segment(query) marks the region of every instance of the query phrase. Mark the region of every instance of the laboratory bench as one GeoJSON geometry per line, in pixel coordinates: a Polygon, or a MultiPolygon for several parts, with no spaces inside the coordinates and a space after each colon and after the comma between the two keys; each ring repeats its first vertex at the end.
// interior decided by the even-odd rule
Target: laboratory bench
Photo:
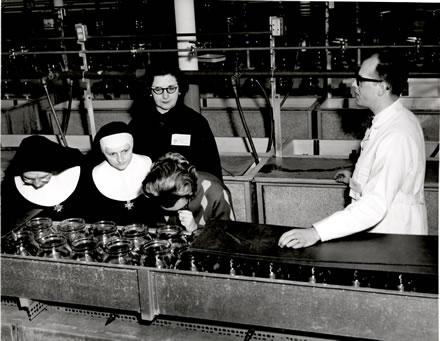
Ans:
{"type": "Polygon", "coordinates": [[[281,234],[291,227],[241,222],[212,221],[192,242],[178,262],[164,268],[156,262],[153,266],[78,261],[73,259],[22,255],[1,253],[2,299],[2,339],[9,340],[121,340],[165,339],[178,340],[343,340],[359,339],[368,340],[435,340],[438,334],[438,236],[391,235],[364,233],[298,250],[278,248],[277,242],[281,234]]]}

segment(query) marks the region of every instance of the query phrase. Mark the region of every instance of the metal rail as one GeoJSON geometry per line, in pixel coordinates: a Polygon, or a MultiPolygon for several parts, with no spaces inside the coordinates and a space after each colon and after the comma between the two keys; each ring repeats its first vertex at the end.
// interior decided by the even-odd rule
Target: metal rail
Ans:
{"type": "MultiPolygon", "coordinates": [[[[100,50],[87,50],[83,53],[90,54],[138,54],[153,53],[176,52],[186,52],[190,53],[205,52],[245,51],[267,51],[274,50],[279,51],[302,50],[327,50],[372,49],[382,49],[386,48],[395,49],[414,49],[416,45],[346,45],[343,47],[339,46],[302,46],[280,47],[268,47],[264,46],[260,47],[229,47],[207,48],[199,48],[195,46],[191,48],[181,49],[173,48],[147,49],[149,48],[117,50],[112,49],[100,50]]],[[[79,50],[71,51],[61,51],[57,50],[51,51],[17,51],[4,52],[0,53],[3,55],[17,56],[24,55],[40,55],[63,54],[78,54],[79,50]]],[[[439,44],[434,44],[432,45],[424,45],[420,48],[440,48],[439,44]]]]}
{"type": "MultiPolygon", "coordinates": [[[[270,77],[273,75],[276,77],[287,77],[300,78],[304,77],[333,78],[349,78],[355,76],[355,71],[330,71],[326,70],[320,71],[286,71],[280,70],[270,71],[240,70],[240,77],[270,77]]],[[[145,73],[145,69],[137,69],[139,70],[125,71],[88,71],[84,72],[80,71],[70,71],[53,73],[53,79],[80,79],[84,78],[93,79],[122,78],[129,78],[134,79],[143,77],[145,73]]],[[[182,72],[189,77],[230,77],[234,75],[234,71],[210,71],[206,70],[190,71],[187,70],[182,72]]],[[[409,78],[440,78],[440,71],[435,72],[409,72],[409,78]]],[[[20,77],[10,78],[3,77],[1,81],[10,81],[15,79],[19,79],[23,81],[30,81],[41,78],[47,74],[39,73],[31,77],[25,79],[20,77]]]]}

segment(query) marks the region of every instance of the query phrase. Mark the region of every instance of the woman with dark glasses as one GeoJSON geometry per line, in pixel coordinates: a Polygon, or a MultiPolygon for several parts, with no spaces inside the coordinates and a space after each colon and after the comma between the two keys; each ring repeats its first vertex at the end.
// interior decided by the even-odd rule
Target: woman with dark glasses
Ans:
{"type": "Polygon", "coordinates": [[[129,126],[134,138],[134,152],[149,156],[153,161],[168,152],[176,152],[185,156],[191,164],[195,165],[199,170],[209,172],[222,180],[222,173],[219,152],[212,132],[207,120],[199,113],[186,106],[182,101],[188,87],[180,69],[164,63],[152,66],[147,72],[144,86],[148,89],[148,96],[144,96],[136,100],[131,109],[132,119],[129,126]]]}
{"type": "Polygon", "coordinates": [[[158,224],[164,223],[183,226],[189,233],[199,228],[203,228],[209,220],[215,219],[224,220],[235,220],[230,194],[226,186],[217,178],[211,174],[199,171],[192,165],[181,155],[177,153],[168,153],[155,162],[143,183],[143,189],[146,196],[156,203],[157,210],[158,214],[157,219],[158,224]]]}

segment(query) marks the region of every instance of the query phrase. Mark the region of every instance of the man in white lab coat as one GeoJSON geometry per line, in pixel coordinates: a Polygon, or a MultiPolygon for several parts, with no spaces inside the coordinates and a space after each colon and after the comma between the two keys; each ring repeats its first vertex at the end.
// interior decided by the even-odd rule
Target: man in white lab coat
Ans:
{"type": "Polygon", "coordinates": [[[303,248],[322,242],[363,231],[400,234],[427,234],[427,216],[424,197],[425,157],[424,136],[419,122],[413,113],[404,107],[399,99],[407,80],[407,74],[396,56],[387,51],[381,51],[371,56],[363,62],[353,85],[357,104],[370,109],[374,116],[371,127],[367,130],[361,145],[361,152],[351,179],[346,173],[341,181],[349,184],[352,203],[343,210],[337,212],[305,229],[293,229],[283,234],[279,240],[279,247],[303,248]]]}

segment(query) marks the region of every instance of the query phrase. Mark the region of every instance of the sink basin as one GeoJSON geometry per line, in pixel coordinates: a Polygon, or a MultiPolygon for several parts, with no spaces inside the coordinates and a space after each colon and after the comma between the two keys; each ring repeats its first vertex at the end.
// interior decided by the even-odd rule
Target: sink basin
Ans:
{"type": "MultiPolygon", "coordinates": [[[[283,157],[298,156],[317,156],[341,158],[347,158],[353,150],[359,150],[361,140],[310,140],[306,139],[302,140],[298,139],[289,141],[283,146],[282,155],[283,157]]],[[[436,150],[439,142],[431,141],[426,141],[425,143],[426,159],[439,159],[439,154],[436,150]]]]}
{"type": "Polygon", "coordinates": [[[411,97],[402,97],[401,100],[405,107],[412,111],[423,110],[431,110],[440,112],[440,98],[436,97],[437,98],[433,98],[411,97]]]}
{"type": "Polygon", "coordinates": [[[354,98],[327,98],[317,109],[324,110],[347,109],[361,109],[368,110],[365,108],[357,105],[356,103],[356,99],[354,98]]]}
{"type": "Polygon", "coordinates": [[[360,140],[292,140],[285,144],[282,153],[282,155],[286,157],[293,156],[301,156],[306,155],[313,156],[320,156],[340,158],[347,158],[353,150],[358,151],[360,144],[360,140]]]}
{"type": "MultiPolygon", "coordinates": [[[[247,138],[243,137],[215,137],[218,149],[220,154],[235,153],[251,153],[251,148],[247,138]]],[[[254,145],[256,150],[258,154],[266,154],[266,150],[268,142],[268,138],[253,138],[254,145]]]]}
{"type": "MultiPolygon", "coordinates": [[[[237,107],[235,98],[228,98],[206,97],[202,97],[201,100],[201,107],[206,109],[233,108],[237,107]]],[[[291,110],[294,109],[300,109],[304,110],[310,108],[317,103],[317,98],[313,97],[289,97],[284,103],[282,109],[283,110],[287,108],[291,110]]],[[[257,108],[255,109],[267,107],[267,101],[262,97],[257,97],[255,98],[240,98],[240,104],[242,108],[257,108]]]]}
{"type": "MultiPolygon", "coordinates": [[[[401,97],[401,100],[405,107],[412,111],[423,110],[427,110],[440,111],[440,98],[436,97],[401,97]]],[[[355,98],[329,98],[324,101],[318,108],[318,110],[324,110],[347,109],[360,109],[369,110],[365,108],[357,105],[355,98]]]]}

